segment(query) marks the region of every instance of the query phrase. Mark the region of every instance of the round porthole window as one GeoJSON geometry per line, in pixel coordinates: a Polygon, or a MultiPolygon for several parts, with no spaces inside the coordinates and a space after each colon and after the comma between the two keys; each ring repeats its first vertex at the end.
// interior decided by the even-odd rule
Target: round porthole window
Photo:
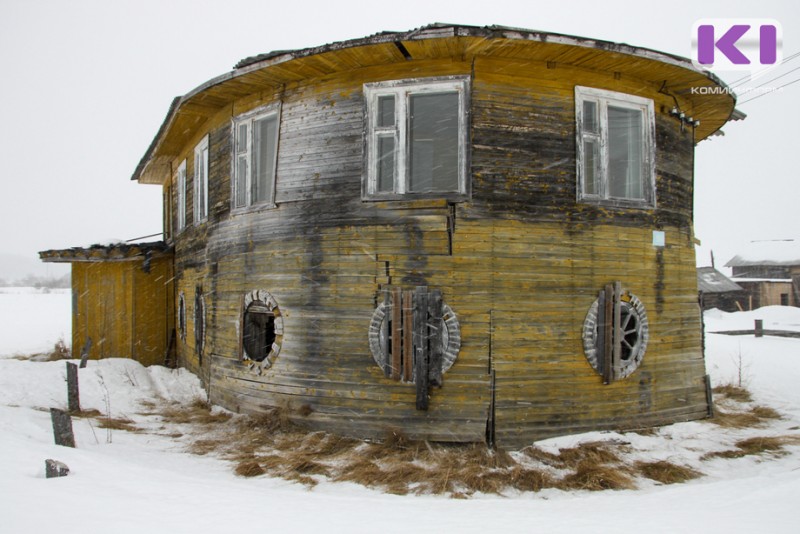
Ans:
{"type": "Polygon", "coordinates": [[[626,290],[619,293],[618,302],[614,301],[613,294],[608,293],[610,302],[604,306],[604,310],[600,310],[600,298],[596,299],[590,307],[584,322],[583,337],[584,352],[589,363],[598,373],[612,380],[625,378],[635,371],[641,363],[646,350],[649,334],[649,323],[644,305],[636,296],[626,290]],[[605,365],[610,365],[611,369],[605,369],[605,365]],[[614,311],[618,305],[619,314],[614,311]],[[605,353],[610,347],[610,354],[605,353]]]}
{"type": "Polygon", "coordinates": [[[251,368],[259,372],[272,366],[280,351],[283,334],[283,321],[280,310],[273,296],[265,290],[255,290],[244,296],[243,307],[241,323],[241,353],[243,361],[248,362],[251,368]]]}

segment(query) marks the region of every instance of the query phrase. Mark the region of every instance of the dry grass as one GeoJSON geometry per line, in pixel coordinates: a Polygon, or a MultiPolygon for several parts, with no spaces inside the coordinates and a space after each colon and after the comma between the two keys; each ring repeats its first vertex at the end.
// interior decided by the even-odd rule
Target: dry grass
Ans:
{"type": "Polygon", "coordinates": [[[114,430],[122,430],[135,433],[142,432],[142,430],[136,426],[132,420],[121,417],[117,418],[109,417],[97,417],[98,428],[114,430]]]}
{"type": "Polygon", "coordinates": [[[682,483],[702,476],[702,473],[686,466],[681,466],[665,460],[650,462],[637,462],[634,466],[638,473],[645,477],[656,481],[662,484],[667,484],[682,483]]]}
{"type": "MultiPolygon", "coordinates": [[[[326,433],[303,430],[292,423],[291,417],[300,418],[314,413],[310,407],[303,406],[293,411],[275,408],[257,416],[233,416],[227,413],[214,413],[206,402],[197,402],[190,406],[171,406],[160,409],[154,404],[145,408],[159,413],[166,424],[178,424],[190,451],[195,454],[214,454],[233,463],[235,474],[244,477],[269,476],[282,478],[312,487],[323,480],[354,483],[396,495],[417,494],[447,495],[453,498],[466,498],[477,493],[504,495],[514,491],[529,492],[552,488],[566,491],[581,490],[593,491],[635,489],[637,478],[647,478],[662,484],[680,483],[703,475],[699,471],[667,461],[627,463],[625,457],[631,450],[630,444],[619,440],[591,441],[553,452],[532,446],[513,454],[481,444],[448,444],[414,440],[398,429],[387,429],[378,442],[369,442],[326,433]]],[[[719,410],[716,424],[733,427],[752,426],[781,416],[771,408],[740,406],[749,396],[731,385],[717,392],[727,410],[719,410]]],[[[788,438],[738,441],[736,450],[713,453],[707,457],[732,457],[781,451],[788,438]]]]}
{"type": "Polygon", "coordinates": [[[63,339],[64,338],[59,338],[51,351],[42,353],[24,354],[17,354],[13,356],[13,359],[21,361],[26,361],[47,362],[71,359],[73,355],[63,339]]]}
{"type": "Polygon", "coordinates": [[[245,461],[240,463],[236,466],[235,471],[236,475],[244,477],[254,477],[262,475],[267,472],[261,467],[257,461],[253,460],[245,461]]]}
{"type": "Polygon", "coordinates": [[[577,465],[574,472],[564,477],[559,485],[560,489],[569,489],[599,491],[604,490],[636,489],[635,483],[630,475],[630,471],[626,467],[617,465],[613,466],[599,464],[595,464],[590,461],[583,461],[577,465]]]}
{"type": "Polygon", "coordinates": [[[795,445],[800,444],[800,436],[770,436],[768,437],[754,437],[745,439],[738,441],[734,444],[737,449],[707,453],[700,459],[705,460],[716,458],[740,458],[744,456],[770,454],[779,456],[784,454],[784,445],[795,445]]]}
{"type": "Polygon", "coordinates": [[[713,388],[713,393],[724,397],[728,399],[743,403],[752,401],[752,394],[745,388],[731,384],[724,384],[713,388]]]}
{"type": "Polygon", "coordinates": [[[198,400],[188,406],[174,405],[164,408],[160,412],[163,421],[176,424],[194,424],[207,425],[223,423],[229,420],[232,416],[226,412],[212,413],[212,406],[204,401],[198,400]]]}

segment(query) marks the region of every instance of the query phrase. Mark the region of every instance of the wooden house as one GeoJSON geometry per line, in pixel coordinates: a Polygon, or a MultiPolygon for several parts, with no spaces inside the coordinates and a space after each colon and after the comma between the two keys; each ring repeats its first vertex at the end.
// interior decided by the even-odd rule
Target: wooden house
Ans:
{"type": "Polygon", "coordinates": [[[412,438],[449,441],[490,441],[509,448],[550,436],[588,430],[642,427],[705,417],[709,411],[697,294],[692,207],[694,146],[737,117],[735,99],[713,75],[696,69],[689,60],[628,45],[511,28],[436,24],[408,32],[393,32],[301,50],[275,52],[243,59],[233,70],[176,99],[132,178],[164,189],[166,243],[174,249],[174,302],[178,362],[202,377],[212,402],[238,412],[256,413],[278,405],[302,425],[371,439],[397,428],[412,438]]]}
{"type": "Polygon", "coordinates": [[[800,241],[786,240],[760,241],[749,243],[725,265],[732,268],[732,280],[743,288],[746,292],[747,309],[755,309],[763,306],[778,305],[800,307],[800,241]]]}
{"type": "Polygon", "coordinates": [[[715,308],[728,312],[744,311],[747,301],[747,296],[743,288],[712,266],[709,267],[701,267],[697,269],[698,283],[698,289],[701,307],[704,310],[715,308]]]}

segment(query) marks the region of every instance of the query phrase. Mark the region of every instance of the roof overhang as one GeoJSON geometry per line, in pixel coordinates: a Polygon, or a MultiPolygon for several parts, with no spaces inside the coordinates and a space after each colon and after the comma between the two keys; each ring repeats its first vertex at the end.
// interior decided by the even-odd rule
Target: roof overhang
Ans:
{"type": "Polygon", "coordinates": [[[97,262],[122,261],[129,261],[148,258],[153,259],[172,254],[172,247],[162,241],[132,244],[120,243],[105,245],[93,245],[89,247],[76,247],[58,250],[48,250],[39,252],[39,257],[43,262],[56,263],[97,262]]]}
{"type": "Polygon", "coordinates": [[[437,23],[407,32],[383,32],[367,37],[299,50],[272,52],[247,58],[239,62],[232,71],[210,80],[183,96],[175,98],[162,125],[132,176],[141,183],[162,184],[172,175],[171,164],[183,148],[188,139],[207,120],[239,98],[255,93],[271,91],[277,93],[288,84],[326,76],[352,69],[401,62],[458,57],[461,61],[483,56],[571,65],[586,69],[617,73],[650,82],[653,87],[681,102],[681,109],[700,122],[695,131],[695,140],[700,141],[715,133],[728,121],[744,118],[744,114],[734,109],[736,96],[723,82],[710,72],[696,68],[689,59],[653,50],[600,40],[501,26],[477,27],[437,23]]]}

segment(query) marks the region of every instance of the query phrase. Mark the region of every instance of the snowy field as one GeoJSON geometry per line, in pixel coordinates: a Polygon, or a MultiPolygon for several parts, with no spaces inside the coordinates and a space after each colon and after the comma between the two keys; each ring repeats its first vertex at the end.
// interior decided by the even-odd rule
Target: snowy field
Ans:
{"type": "MultiPolygon", "coordinates": [[[[671,425],[651,434],[597,432],[537,442],[540,448],[553,451],[587,441],[615,439],[628,442],[639,459],[668,460],[700,470],[704,476],[682,484],[660,485],[646,479],[637,479],[638,490],[508,492],[502,496],[477,494],[466,501],[437,496],[393,496],[350,483],[322,481],[312,489],[296,483],[270,477],[238,478],[229,463],[213,456],[189,455],[181,438],[162,431],[143,415],[142,401],[187,404],[206,397],[197,379],[187,372],[156,367],[144,368],[132,361],[117,359],[90,362],[80,373],[82,407],[152,425],[152,431],[138,433],[101,429],[89,419],[74,419],[77,449],[54,446],[48,408],[66,406],[65,365],[63,361],[39,363],[14,359],[15,355],[49,349],[60,336],[69,341],[70,293],[43,294],[22,290],[0,295],[0,533],[164,532],[193,534],[255,531],[331,533],[338,532],[490,533],[539,532],[548,533],[649,532],[793,533],[800,531],[795,508],[800,491],[800,447],[790,444],[780,453],[700,460],[705,453],[732,449],[735,441],[754,436],[800,436],[800,339],[707,334],[707,368],[715,384],[737,382],[741,376],[757,404],[777,409],[783,417],[758,428],[725,428],[706,421],[671,425]],[[72,469],[68,478],[45,479],[43,461],[49,457],[63,461],[72,469]]],[[[751,328],[754,317],[764,319],[765,328],[798,330],[800,309],[772,307],[753,312],[730,314],[714,311],[706,313],[707,331],[751,328]]]]}

